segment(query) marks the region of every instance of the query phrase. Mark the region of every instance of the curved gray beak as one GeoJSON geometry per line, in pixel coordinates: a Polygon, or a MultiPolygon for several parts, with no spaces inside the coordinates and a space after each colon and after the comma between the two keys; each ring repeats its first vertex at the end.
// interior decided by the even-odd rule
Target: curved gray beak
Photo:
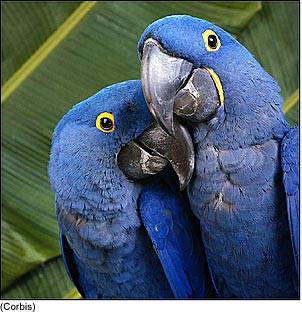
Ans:
{"type": "Polygon", "coordinates": [[[178,176],[181,191],[185,188],[189,182],[193,174],[195,158],[193,144],[187,129],[176,119],[174,121],[174,133],[173,137],[168,134],[156,123],[153,124],[135,140],[121,149],[117,156],[117,163],[121,171],[131,180],[139,180],[144,179],[158,173],[163,170],[166,165],[170,164],[178,176]]]}
{"type": "Polygon", "coordinates": [[[185,82],[189,78],[190,74],[193,69],[193,65],[188,61],[168,55],[165,52],[158,42],[151,38],[144,43],[141,70],[141,77],[144,95],[150,111],[159,124],[170,134],[174,135],[173,118],[173,111],[174,99],[178,91],[185,82]]]}
{"type": "Polygon", "coordinates": [[[168,134],[173,135],[174,131],[173,124],[173,113],[182,118],[192,121],[200,121],[205,120],[214,115],[218,107],[223,105],[224,97],[222,85],[218,75],[211,69],[206,67],[200,68],[194,68],[193,64],[186,60],[169,55],[164,49],[156,40],[150,38],[145,41],[142,55],[141,74],[142,85],[145,98],[150,111],[156,120],[168,134]]]}

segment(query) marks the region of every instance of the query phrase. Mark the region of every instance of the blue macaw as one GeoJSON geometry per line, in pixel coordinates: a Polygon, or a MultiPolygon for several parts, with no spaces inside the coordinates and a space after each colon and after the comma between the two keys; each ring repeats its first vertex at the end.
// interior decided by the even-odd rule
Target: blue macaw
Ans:
{"type": "Polygon", "coordinates": [[[199,241],[200,229],[189,209],[185,198],[175,185],[172,175],[162,176],[155,181],[143,182],[143,178],[150,177],[163,170],[169,173],[167,165],[169,161],[181,180],[183,174],[187,175],[190,170],[190,162],[186,161],[179,163],[177,159],[181,155],[191,160],[190,152],[193,148],[191,139],[179,124],[178,134],[172,139],[154,123],[145,102],[140,81],[130,81],[111,85],[73,107],[61,120],[56,127],[53,136],[49,166],[49,177],[55,196],[55,203],[63,258],[70,277],[83,297],[89,298],[203,298],[206,294],[206,262],[199,241]],[[165,145],[157,150],[158,140],[165,145]],[[174,147],[179,152],[174,155],[170,153],[174,147]]]}
{"type": "Polygon", "coordinates": [[[228,298],[297,298],[299,281],[299,185],[298,144],[299,138],[298,127],[289,128],[282,111],[282,100],[279,87],[275,80],[262,68],[249,51],[224,30],[207,21],[184,15],[176,15],[163,18],[150,24],[143,33],[138,44],[138,49],[141,62],[141,76],[144,94],[150,111],[165,131],[171,135],[175,133],[174,124],[179,119],[186,121],[192,135],[196,157],[194,173],[187,189],[191,209],[200,221],[203,242],[212,280],[219,297],[228,298]]]}

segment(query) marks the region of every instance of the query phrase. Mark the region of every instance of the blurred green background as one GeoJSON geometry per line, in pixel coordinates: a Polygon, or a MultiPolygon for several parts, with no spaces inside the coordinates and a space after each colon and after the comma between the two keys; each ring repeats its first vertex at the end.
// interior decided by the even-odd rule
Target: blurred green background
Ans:
{"type": "Polygon", "coordinates": [[[76,298],[77,294],[64,269],[60,253],[53,199],[47,176],[47,167],[52,131],[59,120],[70,107],[107,85],[123,80],[139,78],[139,64],[136,52],[136,44],[142,32],[148,24],[161,17],[173,14],[187,14],[206,19],[215,23],[230,32],[251,51],[262,65],[280,84],[284,101],[283,107],[290,124],[298,123],[299,79],[298,57],[299,41],[299,2],[127,2],[1,2],[2,16],[1,30],[2,34],[2,101],[2,231],[1,236],[2,298],[76,298]]]}

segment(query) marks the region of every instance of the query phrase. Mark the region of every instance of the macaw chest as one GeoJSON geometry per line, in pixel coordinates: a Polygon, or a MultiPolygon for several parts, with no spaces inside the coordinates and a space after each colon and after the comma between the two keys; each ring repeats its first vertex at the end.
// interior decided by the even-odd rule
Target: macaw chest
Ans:
{"type": "Polygon", "coordinates": [[[195,173],[188,189],[188,193],[192,210],[200,221],[202,235],[209,266],[220,291],[224,290],[224,296],[255,297],[278,296],[287,292],[288,297],[292,295],[291,273],[292,261],[289,232],[287,222],[286,207],[279,160],[279,144],[273,139],[261,145],[256,145],[236,150],[220,150],[210,145],[196,147],[198,151],[195,166],[195,173]]]}
{"type": "Polygon", "coordinates": [[[200,220],[201,224],[216,226],[231,230],[240,225],[245,224],[250,224],[251,220],[259,221],[273,211],[266,211],[268,207],[274,204],[278,201],[278,190],[281,186],[281,182],[279,158],[279,143],[273,140],[270,140],[261,145],[255,145],[235,150],[230,149],[226,150],[219,149],[212,145],[202,144],[196,146],[196,152],[195,172],[188,188],[188,192],[192,208],[194,212],[200,220]]]}

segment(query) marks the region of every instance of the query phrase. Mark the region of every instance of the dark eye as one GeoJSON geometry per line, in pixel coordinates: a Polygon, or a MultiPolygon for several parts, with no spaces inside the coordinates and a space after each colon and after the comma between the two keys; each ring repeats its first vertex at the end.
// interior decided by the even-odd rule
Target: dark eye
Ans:
{"type": "Polygon", "coordinates": [[[208,29],[202,33],[203,38],[207,51],[212,52],[216,51],[221,47],[221,43],[218,37],[214,31],[210,29],[208,29]]]}
{"type": "Polygon", "coordinates": [[[111,130],[113,128],[113,124],[111,120],[105,117],[101,118],[100,122],[103,129],[107,130],[111,130]]]}
{"type": "Polygon", "coordinates": [[[217,38],[216,36],[212,34],[213,35],[209,35],[208,40],[208,46],[213,49],[216,49],[217,45],[217,38]]]}
{"type": "Polygon", "coordinates": [[[100,114],[99,114],[97,118],[96,119],[96,127],[103,132],[108,133],[113,132],[114,130],[114,117],[112,113],[108,112],[104,112],[100,114]]]}

